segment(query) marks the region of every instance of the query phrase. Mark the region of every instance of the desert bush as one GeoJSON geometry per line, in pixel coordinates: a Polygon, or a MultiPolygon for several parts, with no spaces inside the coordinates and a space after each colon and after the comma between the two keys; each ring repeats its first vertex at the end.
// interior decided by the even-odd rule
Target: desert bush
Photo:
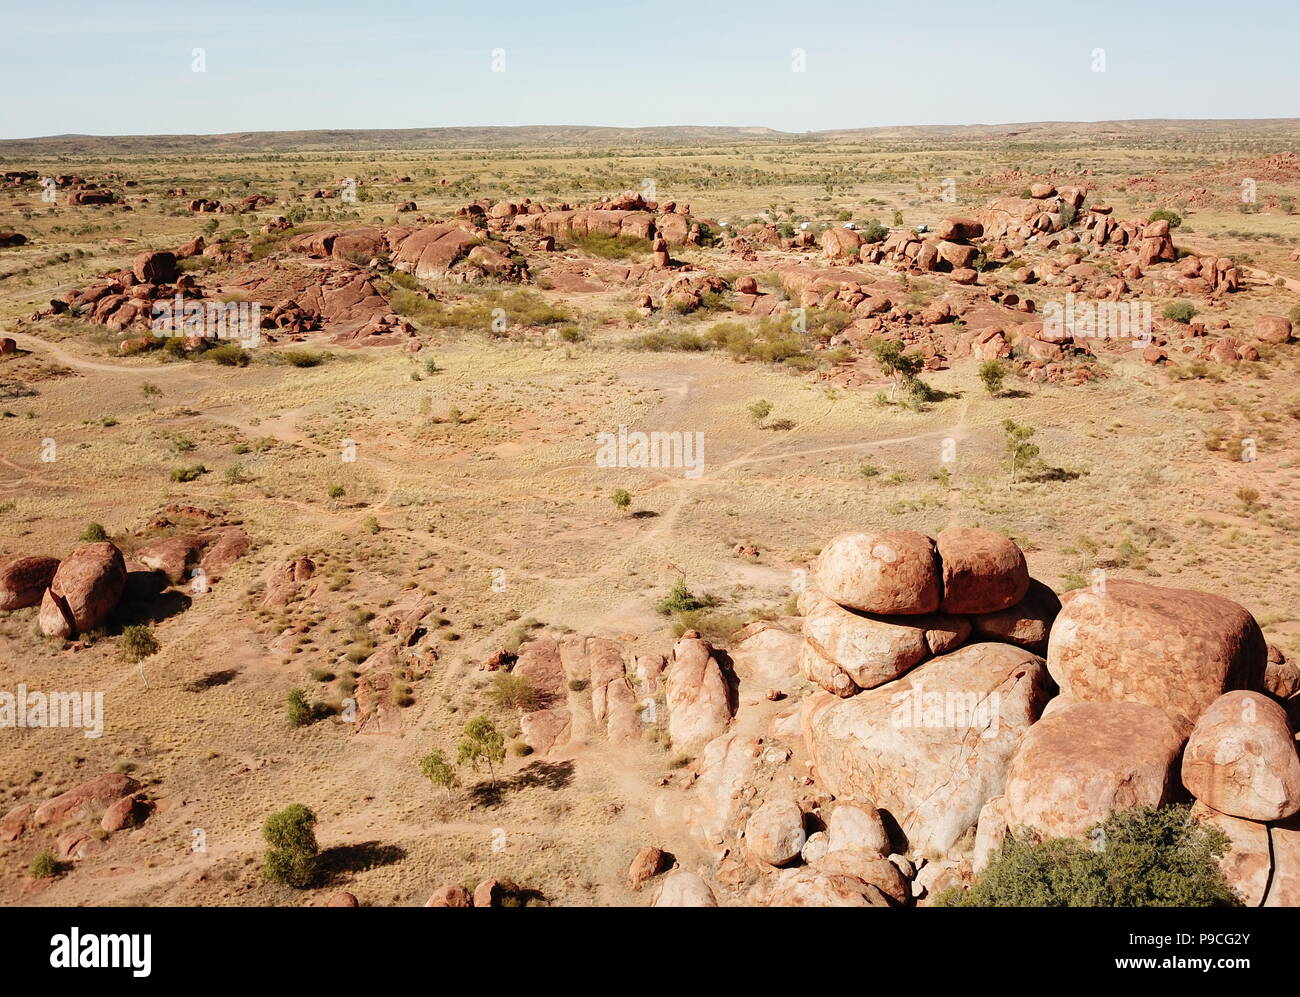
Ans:
{"type": "Polygon", "coordinates": [[[1190,302],[1178,301],[1166,305],[1162,313],[1164,318],[1183,324],[1189,323],[1196,313],[1196,309],[1190,302]]]}
{"type": "Polygon", "coordinates": [[[46,850],[41,850],[32,860],[29,866],[29,874],[35,879],[46,879],[55,877],[61,870],[61,866],[52,853],[46,850]]]}
{"type": "Polygon", "coordinates": [[[301,889],[309,888],[316,877],[318,850],[314,829],[317,818],[311,809],[301,804],[293,804],[267,818],[263,828],[263,837],[269,846],[265,854],[263,872],[265,878],[301,889]]]}
{"type": "Polygon", "coordinates": [[[1009,837],[1000,855],[968,891],[947,890],[935,897],[935,906],[988,907],[1224,907],[1242,905],[1226,881],[1218,863],[1229,843],[1222,831],[1192,820],[1188,806],[1179,805],[1158,809],[1147,807],[1113,813],[1089,832],[1087,841],[1065,838],[1032,841],[1009,837]]]}
{"type": "Polygon", "coordinates": [[[87,525],[80,536],[79,541],[83,543],[91,543],[108,541],[109,537],[104,527],[95,521],[87,525]]]}
{"type": "Polygon", "coordinates": [[[1167,221],[1171,229],[1179,227],[1182,223],[1183,219],[1178,213],[1168,209],[1161,208],[1154,211],[1149,215],[1148,221],[1152,222],[1157,221],[1167,221]]]}
{"type": "Polygon", "coordinates": [[[243,367],[248,365],[250,358],[248,352],[235,343],[226,343],[206,351],[205,355],[220,365],[243,367]]]}
{"type": "Polygon", "coordinates": [[[678,580],[665,598],[658,603],[657,610],[661,615],[669,615],[701,609],[705,607],[705,603],[690,593],[684,580],[678,580]]]}
{"type": "Polygon", "coordinates": [[[625,259],[632,256],[651,252],[652,243],[646,239],[600,233],[592,233],[572,240],[571,247],[589,255],[609,259],[625,259]]]}
{"type": "Polygon", "coordinates": [[[170,474],[171,481],[181,483],[194,481],[207,472],[206,466],[199,464],[174,468],[170,474]]]}
{"type": "Polygon", "coordinates": [[[506,672],[497,672],[488,694],[490,701],[499,708],[516,709],[525,709],[536,701],[536,693],[532,685],[524,676],[506,672]]]}
{"type": "Polygon", "coordinates": [[[1001,393],[1007,371],[1005,363],[997,359],[989,359],[981,364],[979,371],[979,377],[989,395],[995,397],[1001,393]]]}
{"type": "Polygon", "coordinates": [[[289,691],[286,702],[286,717],[289,724],[294,727],[301,727],[310,724],[314,717],[314,712],[302,689],[295,688],[289,691]]]}

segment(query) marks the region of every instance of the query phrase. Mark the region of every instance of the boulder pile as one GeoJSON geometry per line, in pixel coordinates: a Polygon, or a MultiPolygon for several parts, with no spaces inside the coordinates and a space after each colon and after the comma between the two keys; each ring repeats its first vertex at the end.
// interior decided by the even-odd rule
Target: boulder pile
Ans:
{"type": "MultiPolygon", "coordinates": [[[[1024,554],[1011,540],[987,530],[957,527],[931,537],[912,532],[850,533],[834,538],[819,554],[800,602],[802,619],[751,624],[732,638],[732,673],[742,703],[783,699],[761,693],[774,683],[797,693],[800,675],[813,684],[789,707],[777,706],[766,737],[717,711],[694,732],[720,731],[697,750],[682,818],[717,862],[712,875],[719,889],[743,890],[748,903],[794,906],[892,906],[921,903],[945,887],[968,885],[997,855],[1008,836],[1083,837],[1114,811],[1192,802],[1192,817],[1222,829],[1232,844],[1221,865],[1230,884],[1249,905],[1300,904],[1300,762],[1287,701],[1300,691],[1300,671],[1266,643],[1249,611],[1221,596],[1114,579],[1058,597],[1029,574],[1024,554]]],[[[697,668],[703,660],[688,643],[683,668],[697,668]]]]}

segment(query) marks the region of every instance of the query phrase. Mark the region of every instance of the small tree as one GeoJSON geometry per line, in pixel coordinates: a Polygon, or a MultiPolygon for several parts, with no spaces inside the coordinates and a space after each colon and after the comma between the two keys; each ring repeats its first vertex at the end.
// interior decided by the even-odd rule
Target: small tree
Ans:
{"type": "Polygon", "coordinates": [[[923,361],[920,356],[903,354],[901,342],[893,340],[882,340],[876,343],[874,350],[876,360],[881,369],[891,377],[890,400],[894,398],[897,387],[901,382],[912,383],[922,369],[923,361]]]}
{"type": "Polygon", "coordinates": [[[996,397],[1001,393],[1006,373],[1006,366],[1001,360],[994,358],[986,361],[979,367],[979,376],[990,397],[996,397]]]}
{"type": "Polygon", "coordinates": [[[1010,419],[1005,419],[1003,424],[1010,476],[1010,484],[1014,484],[1020,471],[1032,471],[1041,466],[1040,447],[1027,441],[1037,432],[1033,427],[1019,425],[1010,419]]]}
{"type": "Polygon", "coordinates": [[[267,818],[263,828],[263,837],[269,846],[265,854],[263,871],[265,878],[301,889],[309,888],[315,878],[319,848],[314,833],[317,818],[311,809],[301,804],[293,804],[267,818]]]}
{"type": "Polygon", "coordinates": [[[618,488],[613,491],[611,495],[611,500],[617,509],[621,511],[626,511],[629,507],[631,503],[631,495],[626,489],[618,488]]]}
{"type": "Polygon", "coordinates": [[[495,767],[505,760],[505,740],[486,715],[479,715],[470,720],[464,727],[458,749],[458,764],[469,764],[477,771],[480,763],[485,763],[489,769],[491,784],[495,788],[495,767]]]}
{"type": "Polygon", "coordinates": [[[451,797],[451,791],[458,782],[457,775],[454,768],[441,750],[434,750],[420,759],[419,766],[421,773],[435,785],[443,787],[449,800],[451,797]]]}
{"type": "Polygon", "coordinates": [[[748,411],[751,419],[757,427],[761,428],[764,422],[772,412],[773,407],[771,402],[767,400],[761,399],[753,402],[748,406],[748,411]]]}
{"type": "Polygon", "coordinates": [[[142,680],[148,689],[149,685],[143,669],[144,660],[159,652],[159,644],[150,627],[144,624],[126,626],[123,630],[120,648],[121,655],[127,662],[137,664],[142,680]]]}

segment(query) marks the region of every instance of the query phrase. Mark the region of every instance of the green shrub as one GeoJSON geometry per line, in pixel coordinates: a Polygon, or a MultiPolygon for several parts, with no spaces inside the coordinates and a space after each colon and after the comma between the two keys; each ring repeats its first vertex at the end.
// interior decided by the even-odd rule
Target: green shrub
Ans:
{"type": "Polygon", "coordinates": [[[46,879],[55,877],[61,870],[61,866],[52,853],[42,850],[32,860],[29,867],[29,874],[35,879],[46,879]]]}
{"type": "Polygon", "coordinates": [[[1001,393],[1007,370],[1006,366],[1000,359],[990,359],[981,364],[979,371],[979,376],[989,395],[995,397],[1001,393]]]}
{"type": "Polygon", "coordinates": [[[533,704],[536,698],[535,690],[529,681],[523,675],[516,675],[510,672],[499,672],[495,675],[492,687],[488,694],[491,701],[496,707],[512,709],[524,709],[533,704]]]}
{"type": "Polygon", "coordinates": [[[1196,309],[1190,302],[1178,301],[1166,305],[1163,311],[1164,318],[1183,324],[1189,323],[1196,313],[1196,309]]]}
{"type": "Polygon", "coordinates": [[[282,354],[285,361],[293,366],[301,368],[308,368],[317,366],[324,362],[327,354],[302,350],[287,350],[282,354]]]}
{"type": "Polygon", "coordinates": [[[608,259],[625,259],[632,256],[650,252],[653,246],[649,240],[619,235],[612,235],[600,233],[594,233],[576,238],[572,241],[572,246],[585,254],[608,259]]]}
{"type": "Polygon", "coordinates": [[[705,603],[691,594],[688,589],[684,580],[678,580],[665,598],[658,604],[657,609],[660,614],[667,615],[701,609],[705,607],[705,603]]]}
{"type": "Polygon", "coordinates": [[[156,637],[149,626],[143,624],[126,626],[122,632],[120,649],[123,658],[131,663],[137,663],[159,652],[159,645],[156,637]]]}
{"type": "Polygon", "coordinates": [[[173,482],[190,482],[195,480],[207,472],[206,466],[200,464],[176,468],[171,471],[170,477],[173,482]]]}
{"type": "Polygon", "coordinates": [[[302,689],[294,688],[287,694],[286,715],[289,725],[295,727],[301,727],[310,724],[314,716],[314,712],[302,689]]]}
{"type": "Polygon", "coordinates": [[[265,878],[301,889],[310,887],[316,876],[317,859],[319,848],[313,831],[317,819],[311,809],[301,804],[293,804],[267,818],[263,828],[263,837],[269,846],[265,854],[263,873],[265,878]]]}
{"type": "Polygon", "coordinates": [[[1181,216],[1172,210],[1160,208],[1154,211],[1149,216],[1148,221],[1154,222],[1163,220],[1168,222],[1171,229],[1179,227],[1183,220],[1181,216]]]}
{"type": "Polygon", "coordinates": [[[80,542],[87,543],[104,542],[110,539],[104,527],[95,521],[86,526],[79,538],[80,542]]]}
{"type": "Polygon", "coordinates": [[[250,357],[248,353],[236,343],[226,343],[206,351],[206,355],[220,365],[244,367],[249,363],[250,357]]]}
{"type": "Polygon", "coordinates": [[[1222,907],[1242,905],[1224,878],[1218,863],[1229,843],[1223,832],[1192,820],[1189,808],[1181,805],[1157,809],[1148,807],[1116,812],[1090,830],[1087,841],[1065,838],[1032,841],[1010,836],[1001,853],[969,890],[950,889],[936,896],[934,906],[992,907],[1222,907]]]}

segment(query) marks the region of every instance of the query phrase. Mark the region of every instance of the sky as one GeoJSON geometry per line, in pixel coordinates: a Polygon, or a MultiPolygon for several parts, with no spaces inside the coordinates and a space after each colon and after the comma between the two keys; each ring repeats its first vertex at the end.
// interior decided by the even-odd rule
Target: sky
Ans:
{"type": "Polygon", "coordinates": [[[174,0],[166,3],[1,1],[5,9],[0,47],[0,139],[65,134],[202,134],[242,131],[512,125],[760,125],[787,131],[883,126],[1157,118],[1300,118],[1300,4],[1292,0],[1097,0],[1093,2],[901,0],[719,0],[583,0],[282,3],[174,0]]]}

